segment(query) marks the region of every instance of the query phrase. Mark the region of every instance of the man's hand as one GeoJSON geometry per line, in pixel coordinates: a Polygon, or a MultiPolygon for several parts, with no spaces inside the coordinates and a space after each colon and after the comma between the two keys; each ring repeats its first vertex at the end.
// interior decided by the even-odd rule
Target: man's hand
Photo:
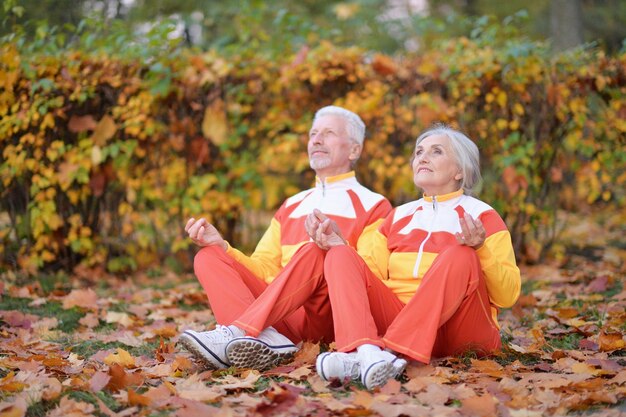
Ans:
{"type": "Polygon", "coordinates": [[[337,224],[316,208],[307,218],[305,222],[305,229],[314,242],[322,249],[327,250],[332,247],[347,244],[337,224]]]}
{"type": "Polygon", "coordinates": [[[215,245],[219,246],[226,251],[227,249],[227,244],[215,227],[203,218],[198,219],[190,218],[185,226],[185,230],[188,234],[188,235],[195,244],[201,247],[215,245]]]}

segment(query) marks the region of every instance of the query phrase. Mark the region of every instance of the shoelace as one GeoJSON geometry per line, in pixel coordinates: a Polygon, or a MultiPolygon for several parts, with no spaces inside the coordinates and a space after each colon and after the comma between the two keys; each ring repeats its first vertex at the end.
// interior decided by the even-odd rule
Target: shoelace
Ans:
{"type": "Polygon", "coordinates": [[[342,361],[344,370],[344,375],[350,376],[353,379],[358,378],[360,374],[360,365],[358,360],[354,358],[348,356],[345,361],[342,361]]]}
{"type": "Polygon", "coordinates": [[[221,325],[217,325],[214,331],[205,332],[205,336],[212,342],[217,342],[221,343],[226,341],[232,338],[232,333],[230,329],[226,326],[221,325]]]}

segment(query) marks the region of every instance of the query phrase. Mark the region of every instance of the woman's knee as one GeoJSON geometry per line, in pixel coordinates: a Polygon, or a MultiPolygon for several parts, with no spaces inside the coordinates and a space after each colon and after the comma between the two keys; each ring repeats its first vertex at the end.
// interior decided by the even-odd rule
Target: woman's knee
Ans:
{"type": "Polygon", "coordinates": [[[464,245],[452,245],[442,251],[436,258],[442,260],[448,260],[456,262],[479,262],[479,259],[475,249],[471,247],[464,245]]]}
{"type": "Polygon", "coordinates": [[[313,242],[309,242],[304,244],[303,244],[298,251],[313,255],[313,256],[317,256],[321,258],[324,258],[326,254],[324,250],[321,249],[318,245],[313,242]]]}
{"type": "Polygon", "coordinates": [[[194,258],[194,269],[205,267],[209,264],[218,261],[224,261],[227,257],[226,252],[220,247],[216,245],[210,245],[202,248],[197,252],[194,258]]]}

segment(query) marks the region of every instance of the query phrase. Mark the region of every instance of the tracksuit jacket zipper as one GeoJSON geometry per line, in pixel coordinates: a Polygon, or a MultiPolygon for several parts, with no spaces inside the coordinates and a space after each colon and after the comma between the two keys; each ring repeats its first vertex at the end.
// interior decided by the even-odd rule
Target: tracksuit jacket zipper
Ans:
{"type": "Polygon", "coordinates": [[[438,212],[438,207],[437,198],[438,197],[434,196],[432,197],[433,201],[432,205],[433,211],[433,215],[427,235],[420,245],[417,256],[416,262],[414,266],[413,273],[413,279],[418,277],[419,268],[423,254],[423,250],[426,243],[429,239],[432,233],[432,229],[438,212]]]}

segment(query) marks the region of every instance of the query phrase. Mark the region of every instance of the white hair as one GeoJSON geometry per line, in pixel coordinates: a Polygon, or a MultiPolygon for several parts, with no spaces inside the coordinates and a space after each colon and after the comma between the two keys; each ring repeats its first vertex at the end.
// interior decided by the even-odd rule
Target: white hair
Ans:
{"type": "Polygon", "coordinates": [[[313,121],[313,123],[320,117],[328,115],[333,115],[342,117],[346,122],[346,130],[350,139],[362,146],[364,141],[365,133],[365,125],[361,118],[357,114],[353,112],[338,106],[327,106],[318,110],[315,114],[313,121]]]}
{"type": "MultiPolygon", "coordinates": [[[[437,124],[425,131],[416,139],[415,148],[426,138],[435,135],[444,135],[449,138],[452,150],[463,176],[461,180],[461,186],[466,194],[472,195],[481,180],[479,150],[477,146],[471,139],[461,132],[450,127],[444,124],[437,124]]],[[[415,154],[414,150],[412,160],[415,154]]]]}

